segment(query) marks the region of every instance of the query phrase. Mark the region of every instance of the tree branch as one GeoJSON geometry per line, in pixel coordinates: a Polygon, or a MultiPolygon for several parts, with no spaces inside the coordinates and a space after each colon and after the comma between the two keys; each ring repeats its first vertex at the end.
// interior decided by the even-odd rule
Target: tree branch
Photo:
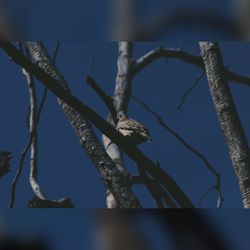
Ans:
{"type": "MultiPolygon", "coordinates": [[[[29,133],[29,140],[23,150],[21,154],[19,165],[17,172],[13,180],[11,190],[11,194],[9,208],[13,208],[15,200],[16,186],[23,169],[23,166],[26,155],[31,146],[31,152],[30,175],[30,183],[33,190],[37,198],[41,200],[45,200],[49,201],[45,197],[37,181],[37,136],[36,129],[39,123],[43,108],[46,100],[47,94],[47,89],[45,86],[42,99],[37,112],[36,96],[35,91],[35,87],[32,75],[23,68],[23,73],[27,80],[30,99],[29,112],[29,119],[28,123],[29,133]]],[[[59,43],[57,43],[53,58],[54,63],[55,62],[59,47],[59,43]]],[[[23,52],[23,48],[20,42],[20,51],[23,52]]]]}
{"type": "MultiPolygon", "coordinates": [[[[158,184],[156,180],[152,179],[153,178],[150,179],[145,172],[139,165],[138,167],[140,174],[140,179],[143,180],[143,184],[145,184],[147,188],[156,202],[158,206],[158,208],[162,208],[163,204],[162,205],[161,199],[163,198],[170,208],[176,208],[176,206],[172,200],[172,199],[164,189],[158,184]]],[[[109,110],[113,112],[115,111],[116,112],[115,108],[113,104],[112,98],[107,95],[95,81],[93,78],[87,77],[87,80],[91,86],[103,100],[104,102],[107,106],[109,110]]],[[[131,176],[130,178],[130,184],[131,182],[131,176]]],[[[115,118],[116,120],[116,116],[115,114],[115,118]]]]}
{"type": "Polygon", "coordinates": [[[156,119],[163,128],[171,134],[183,145],[191,152],[199,158],[205,165],[210,172],[215,176],[216,180],[216,184],[215,186],[217,191],[218,197],[222,197],[220,188],[221,184],[220,175],[215,169],[212,165],[203,154],[196,149],[187,142],[175,131],[168,125],[164,122],[162,117],[157,113],[154,111],[146,104],[134,96],[132,95],[133,100],[134,100],[145,108],[146,112],[147,111],[156,118],[156,119]]]}
{"type": "Polygon", "coordinates": [[[180,102],[177,107],[178,112],[182,107],[186,99],[191,92],[195,89],[201,78],[205,75],[205,71],[201,71],[203,72],[195,78],[193,83],[191,87],[186,90],[182,95],[181,101],[180,102]]]}
{"type": "Polygon", "coordinates": [[[102,100],[103,100],[112,116],[113,121],[116,123],[117,123],[117,113],[115,107],[113,103],[113,99],[105,93],[102,89],[96,82],[92,77],[89,76],[86,78],[86,82],[92,87],[102,100]]]}
{"type": "Polygon", "coordinates": [[[199,42],[200,47],[203,58],[210,90],[217,115],[221,127],[224,135],[225,140],[236,175],[238,178],[239,185],[242,196],[243,202],[245,208],[250,208],[250,160],[248,143],[235,105],[233,100],[227,80],[224,74],[224,66],[219,46],[217,43],[209,42],[199,42]]]}
{"type": "MultiPolygon", "coordinates": [[[[161,182],[161,183],[175,199],[179,206],[183,208],[190,208],[194,206],[190,200],[186,195],[171,177],[164,171],[160,168],[150,159],[145,155],[135,146],[130,143],[108,123],[89,107],[75,97],[61,86],[57,79],[51,77],[45,72],[40,68],[32,63],[14,47],[11,43],[7,42],[0,42],[0,46],[12,59],[16,63],[23,67],[31,73],[46,86],[50,89],[51,92],[62,100],[69,105],[78,112],[84,116],[91,122],[103,133],[112,140],[132,159],[136,162],[141,164],[150,175],[161,182]]],[[[103,166],[103,161],[101,165],[103,166]]]]}
{"type": "MultiPolygon", "coordinates": [[[[104,149],[98,140],[91,125],[90,124],[83,113],[81,115],[72,105],[72,107],[61,98],[58,95],[58,102],[65,114],[69,120],[77,135],[83,148],[93,163],[97,168],[101,175],[102,179],[107,188],[113,192],[115,196],[118,200],[118,206],[121,208],[136,208],[141,207],[138,200],[129,188],[126,182],[126,179],[124,173],[120,173],[117,167],[111,159],[106,153],[104,149]]],[[[70,95],[70,89],[67,83],[59,71],[52,62],[45,48],[42,43],[38,42],[26,42],[26,45],[30,52],[33,59],[39,66],[42,69],[47,73],[70,95]]]]}
{"type": "MultiPolygon", "coordinates": [[[[113,104],[116,111],[122,110],[126,113],[128,108],[128,104],[130,96],[131,91],[132,79],[131,70],[133,51],[133,46],[132,42],[126,42],[120,41],[122,42],[118,42],[118,46],[117,69],[117,73],[115,83],[115,88],[113,98],[113,104]]],[[[123,172],[126,171],[123,159],[123,155],[118,146],[112,141],[104,135],[102,137],[105,148],[107,152],[118,167],[119,171],[123,172]]],[[[108,207],[115,208],[116,206],[116,202],[114,198],[111,193],[107,193],[107,203],[108,207]]],[[[107,121],[114,127],[116,127],[117,118],[113,119],[109,113],[107,117],[107,121]]],[[[130,3],[125,3],[125,7],[130,6],[131,0],[130,3]]],[[[121,7],[119,2],[118,4],[120,8],[121,7]]]]}
{"type": "MultiPolygon", "coordinates": [[[[140,58],[135,61],[133,67],[132,71],[134,75],[138,73],[148,65],[154,61],[160,58],[173,58],[181,60],[187,63],[192,64],[204,70],[204,64],[201,56],[197,56],[181,50],[179,49],[166,49],[162,47],[159,47],[149,52],[140,58]]],[[[227,69],[224,69],[226,78],[230,81],[232,81],[245,85],[250,86],[250,78],[249,76],[245,76],[234,72],[227,69]]]]}

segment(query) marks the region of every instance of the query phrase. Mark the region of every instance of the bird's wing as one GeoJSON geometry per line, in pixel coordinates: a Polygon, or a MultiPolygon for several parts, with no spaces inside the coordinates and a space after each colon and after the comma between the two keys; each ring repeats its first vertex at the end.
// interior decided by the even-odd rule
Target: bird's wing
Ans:
{"type": "Polygon", "coordinates": [[[120,129],[123,129],[129,130],[131,131],[144,133],[148,135],[149,135],[149,133],[148,129],[143,126],[143,125],[132,119],[127,119],[129,120],[121,121],[118,125],[120,129]]]}

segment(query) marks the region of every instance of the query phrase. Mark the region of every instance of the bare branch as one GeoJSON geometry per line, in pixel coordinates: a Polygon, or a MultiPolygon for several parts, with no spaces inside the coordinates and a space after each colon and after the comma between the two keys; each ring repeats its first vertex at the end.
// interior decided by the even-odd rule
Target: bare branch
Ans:
{"type": "Polygon", "coordinates": [[[177,107],[178,112],[179,111],[184,103],[189,94],[195,89],[201,78],[205,75],[205,71],[202,71],[202,73],[196,77],[191,87],[186,90],[183,94],[180,102],[177,107]]]}
{"type": "Polygon", "coordinates": [[[97,54],[98,50],[100,46],[100,43],[96,43],[93,53],[91,62],[90,67],[93,72],[95,71],[95,66],[97,54]]]}
{"type": "MultiPolygon", "coordinates": [[[[139,165],[138,167],[141,177],[141,178],[154,199],[155,199],[158,208],[163,208],[164,206],[162,203],[161,199],[162,197],[160,196],[163,196],[167,202],[172,208],[176,206],[172,200],[172,199],[164,190],[157,182],[152,179],[150,180],[144,170],[139,165]],[[166,194],[163,193],[165,192],[166,194]]],[[[86,77],[86,82],[94,89],[104,102],[112,114],[113,112],[113,119],[117,124],[116,120],[117,120],[115,107],[114,106],[112,98],[107,95],[95,81],[92,77],[86,77]]],[[[115,201],[111,201],[110,197],[108,197],[109,203],[110,205],[110,203],[114,205],[115,201]]]]}
{"type": "Polygon", "coordinates": [[[38,140],[37,136],[37,132],[34,128],[35,122],[36,124],[37,103],[35,89],[34,81],[33,80],[32,75],[25,70],[23,68],[23,73],[25,76],[27,80],[28,87],[30,100],[30,118],[29,129],[30,133],[33,132],[33,134],[31,140],[31,148],[30,169],[30,178],[29,176],[31,186],[34,192],[40,199],[44,200],[46,199],[44,194],[37,181],[37,162],[38,158],[37,141],[38,140]]]}
{"type": "MultiPolygon", "coordinates": [[[[144,68],[151,63],[157,59],[162,58],[173,58],[181,60],[187,63],[192,64],[204,70],[204,64],[201,56],[197,56],[181,50],[179,49],[166,49],[162,47],[159,47],[149,52],[134,62],[133,70],[132,71],[134,75],[141,71],[144,68]]],[[[228,80],[228,81],[232,81],[245,85],[250,86],[250,78],[249,76],[245,76],[234,72],[227,69],[224,69],[225,73],[224,73],[228,80]]]]}
{"type": "MultiPolygon", "coordinates": [[[[131,69],[133,52],[133,46],[132,42],[126,42],[120,41],[122,42],[118,42],[118,48],[117,69],[117,73],[115,83],[115,88],[113,98],[113,104],[116,111],[121,111],[127,112],[130,95],[131,91],[132,79],[131,69]]],[[[118,169],[122,172],[126,171],[125,166],[123,160],[123,155],[118,146],[113,142],[107,136],[103,135],[102,138],[106,151],[117,165],[118,169]]],[[[113,206],[109,208],[116,208],[116,202],[112,194],[108,194],[106,199],[110,202],[106,204],[113,206]]],[[[115,126],[117,122],[117,118],[113,119],[109,113],[107,117],[107,121],[113,126],[115,126]]],[[[128,7],[132,2],[128,3],[125,3],[125,7],[128,7]]],[[[119,3],[117,4],[121,7],[119,3]]]]}
{"type": "Polygon", "coordinates": [[[132,99],[134,100],[145,108],[150,114],[154,116],[159,123],[164,129],[170,133],[183,145],[191,152],[199,158],[205,165],[210,172],[215,176],[216,180],[216,186],[218,190],[218,195],[219,193],[221,197],[220,190],[220,175],[215,169],[212,165],[203,154],[196,149],[187,142],[175,131],[168,125],[165,122],[161,116],[150,108],[149,106],[134,96],[132,94],[132,99]]]}
{"type": "Polygon", "coordinates": [[[223,61],[219,46],[217,43],[209,42],[199,42],[199,43],[203,58],[211,94],[220,125],[222,129],[231,160],[238,180],[243,202],[245,208],[250,208],[250,159],[248,142],[235,105],[227,80],[224,74],[224,68],[223,61]]]}
{"type": "MultiPolygon", "coordinates": [[[[42,99],[37,112],[36,111],[36,101],[34,85],[32,75],[26,71],[23,67],[23,72],[27,79],[28,84],[29,88],[30,100],[29,110],[28,114],[30,118],[29,124],[29,140],[25,146],[21,154],[18,168],[15,176],[12,183],[11,190],[11,194],[10,199],[9,208],[13,208],[15,200],[16,186],[23,169],[23,166],[27,152],[29,151],[30,147],[32,147],[31,157],[30,174],[30,182],[33,190],[40,199],[46,199],[42,192],[42,191],[36,180],[37,170],[37,155],[36,142],[37,138],[36,133],[36,129],[39,123],[40,118],[47,96],[47,88],[45,87],[42,99]]],[[[53,58],[55,62],[59,47],[59,43],[57,43],[53,58]]],[[[19,42],[20,51],[23,52],[23,48],[22,47],[21,42],[19,42]]]]}
{"type": "MultiPolygon", "coordinates": [[[[165,207],[164,206],[161,200],[161,196],[168,197],[167,202],[168,200],[168,204],[173,207],[174,201],[170,202],[171,198],[168,194],[163,194],[164,190],[159,187],[158,188],[159,184],[155,181],[149,180],[148,176],[147,175],[143,169],[138,166],[138,168],[140,171],[141,177],[144,181],[144,183],[155,200],[158,207],[159,208],[165,207]],[[161,195],[158,194],[161,193],[161,195]]],[[[110,111],[111,115],[112,114],[113,119],[117,124],[116,110],[113,104],[113,102],[112,98],[108,96],[92,78],[88,77],[87,78],[86,80],[91,86],[103,100],[106,105],[110,111]]],[[[114,201],[111,201],[109,197],[109,203],[114,204],[114,201]]]]}
{"type": "Polygon", "coordinates": [[[211,187],[204,193],[200,199],[199,204],[201,205],[203,201],[209,193],[213,191],[214,189],[217,195],[217,208],[221,208],[222,204],[222,203],[224,200],[221,193],[220,182],[219,185],[216,185],[211,187]]]}
{"type": "Polygon", "coordinates": [[[146,176],[138,175],[132,175],[134,176],[130,176],[129,179],[130,185],[133,185],[146,184],[146,180],[147,182],[147,187],[151,194],[154,199],[155,199],[158,206],[158,208],[164,207],[164,204],[162,204],[162,200],[164,201],[166,205],[170,208],[177,208],[177,206],[172,198],[164,187],[162,187],[158,181],[153,178],[148,177],[150,176],[144,175],[146,176]]]}
{"type": "Polygon", "coordinates": [[[96,82],[93,78],[88,76],[86,79],[86,82],[92,87],[102,100],[103,100],[112,116],[114,122],[117,123],[117,113],[113,103],[113,99],[104,92],[100,86],[96,82]]]}
{"type": "MultiPolygon", "coordinates": [[[[118,200],[118,206],[121,208],[137,208],[141,207],[136,197],[128,187],[124,173],[120,173],[116,166],[112,160],[107,154],[97,138],[92,127],[83,113],[79,113],[77,109],[73,106],[68,105],[68,103],[58,96],[58,102],[76,132],[82,146],[85,151],[90,158],[93,163],[97,168],[101,175],[107,188],[113,192],[115,196],[118,200]]],[[[26,42],[26,45],[30,52],[34,61],[38,64],[40,69],[44,70],[46,75],[48,73],[51,78],[57,82],[52,85],[64,89],[66,94],[71,96],[69,87],[66,81],[60,72],[55,66],[51,60],[45,48],[41,42],[26,42]]]]}
{"type": "MultiPolygon", "coordinates": [[[[108,123],[89,107],[71,94],[69,91],[62,87],[58,79],[51,77],[39,67],[30,62],[27,58],[18,51],[11,43],[7,42],[0,42],[0,46],[12,59],[12,61],[20,65],[30,72],[39,80],[46,86],[48,87],[51,92],[62,100],[69,105],[80,114],[83,115],[99,129],[103,133],[113,141],[132,159],[136,162],[141,164],[149,174],[160,182],[168,191],[176,201],[180,207],[185,208],[193,208],[194,206],[190,199],[186,195],[171,177],[164,171],[160,168],[150,159],[145,155],[134,145],[130,143],[108,123]]],[[[102,164],[103,167],[103,161],[102,164]]]]}

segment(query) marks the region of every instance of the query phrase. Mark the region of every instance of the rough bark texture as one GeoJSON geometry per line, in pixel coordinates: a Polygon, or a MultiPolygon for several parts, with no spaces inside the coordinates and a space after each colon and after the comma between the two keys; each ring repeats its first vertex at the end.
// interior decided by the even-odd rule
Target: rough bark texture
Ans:
{"type": "Polygon", "coordinates": [[[37,180],[38,155],[38,148],[37,146],[38,142],[38,138],[36,129],[37,115],[37,101],[36,96],[35,85],[31,74],[24,69],[23,68],[23,73],[26,77],[28,86],[29,97],[30,101],[30,107],[29,126],[29,130],[31,138],[30,160],[30,173],[29,178],[30,184],[34,192],[39,199],[43,200],[47,199],[46,198],[37,180]]]}
{"type": "MultiPolygon", "coordinates": [[[[126,179],[123,173],[120,172],[117,167],[112,160],[108,155],[96,137],[92,128],[88,121],[81,115],[66,103],[58,99],[59,104],[62,108],[64,112],[69,120],[80,140],[82,146],[89,157],[100,173],[103,180],[108,189],[113,193],[118,203],[118,208],[137,208],[141,207],[138,201],[131,191],[126,182],[126,179]]],[[[47,52],[42,43],[38,42],[26,42],[26,45],[29,51],[32,58],[38,65],[42,69],[53,78],[59,82],[62,87],[66,90],[70,91],[68,86],[65,80],[58,70],[53,64],[47,52]]]]}
{"type": "MultiPolygon", "coordinates": [[[[118,52],[117,67],[118,67],[113,101],[115,107],[117,111],[120,110],[127,112],[129,99],[131,92],[131,70],[132,54],[133,46],[131,42],[118,42],[118,52]]],[[[103,134],[103,141],[106,151],[118,167],[119,171],[125,172],[125,167],[123,161],[123,157],[117,145],[114,143],[107,137],[103,134]]],[[[107,197],[107,208],[114,208],[118,205],[113,195],[108,190],[107,197]]],[[[115,126],[115,123],[112,118],[111,114],[109,114],[107,120],[112,126],[115,126]]]]}
{"type": "Polygon", "coordinates": [[[216,111],[225,139],[236,175],[237,175],[240,189],[242,195],[244,207],[246,208],[250,208],[250,166],[249,149],[247,140],[239,117],[226,79],[224,75],[224,69],[223,62],[218,44],[210,42],[199,42],[206,70],[210,90],[216,111]]]}
{"type": "Polygon", "coordinates": [[[56,96],[58,97],[72,107],[80,114],[85,117],[104,134],[110,138],[139,166],[143,167],[146,172],[153,178],[158,180],[161,184],[169,193],[175,200],[181,208],[195,208],[192,202],[178,185],[172,177],[159,166],[159,164],[154,162],[148,157],[139,150],[135,145],[131,145],[124,136],[123,136],[107,122],[88,106],[70,93],[70,92],[61,87],[59,81],[51,77],[42,69],[34,64],[9,42],[0,42],[0,46],[5,52],[14,62],[27,70],[31,73],[56,96]]]}

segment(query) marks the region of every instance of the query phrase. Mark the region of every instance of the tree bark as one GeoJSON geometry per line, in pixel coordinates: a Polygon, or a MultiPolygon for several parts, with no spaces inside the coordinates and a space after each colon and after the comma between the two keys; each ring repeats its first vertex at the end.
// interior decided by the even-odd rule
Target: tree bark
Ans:
{"type": "MultiPolygon", "coordinates": [[[[126,179],[123,173],[119,171],[117,167],[112,160],[108,155],[96,137],[92,128],[88,121],[73,108],[58,98],[58,102],[61,107],[66,115],[80,140],[81,145],[93,163],[97,168],[100,173],[103,180],[108,189],[113,193],[117,201],[119,208],[137,208],[141,207],[138,200],[131,191],[127,184],[126,179]]],[[[41,42],[25,42],[31,56],[41,69],[42,69],[54,79],[56,79],[64,89],[70,92],[69,88],[66,81],[52,62],[45,48],[41,42]]]]}
{"type": "Polygon", "coordinates": [[[225,75],[225,71],[222,58],[218,44],[211,42],[200,42],[199,44],[204,62],[210,90],[217,115],[221,127],[224,135],[234,169],[238,179],[239,186],[243,200],[244,208],[250,208],[250,166],[249,149],[247,140],[238,114],[225,75]]]}
{"type": "MultiPolygon", "coordinates": [[[[117,110],[115,111],[122,110],[127,113],[129,99],[131,94],[131,75],[132,77],[131,71],[132,55],[133,47],[132,42],[118,42],[118,51],[117,68],[118,66],[115,88],[113,99],[114,106],[117,110]]],[[[118,146],[114,143],[107,137],[103,134],[103,141],[106,151],[117,166],[119,170],[124,173],[125,172],[125,168],[123,160],[123,156],[118,146]]],[[[107,208],[114,208],[118,205],[113,195],[108,190],[107,197],[107,208]]],[[[112,114],[109,114],[107,120],[112,126],[116,126],[115,122],[112,118],[112,114]]]]}
{"type": "Polygon", "coordinates": [[[195,208],[192,202],[178,185],[172,177],[160,167],[158,163],[154,163],[151,159],[141,152],[136,146],[132,144],[123,136],[93,110],[83,102],[74,96],[68,91],[63,88],[58,80],[52,77],[37,65],[34,64],[18,50],[9,42],[0,42],[0,46],[13,61],[14,62],[27,70],[31,73],[55,95],[72,107],[80,114],[85,117],[104,134],[109,137],[113,141],[139,166],[143,167],[146,172],[153,178],[158,180],[161,184],[169,193],[175,200],[181,208],[195,208]]]}

